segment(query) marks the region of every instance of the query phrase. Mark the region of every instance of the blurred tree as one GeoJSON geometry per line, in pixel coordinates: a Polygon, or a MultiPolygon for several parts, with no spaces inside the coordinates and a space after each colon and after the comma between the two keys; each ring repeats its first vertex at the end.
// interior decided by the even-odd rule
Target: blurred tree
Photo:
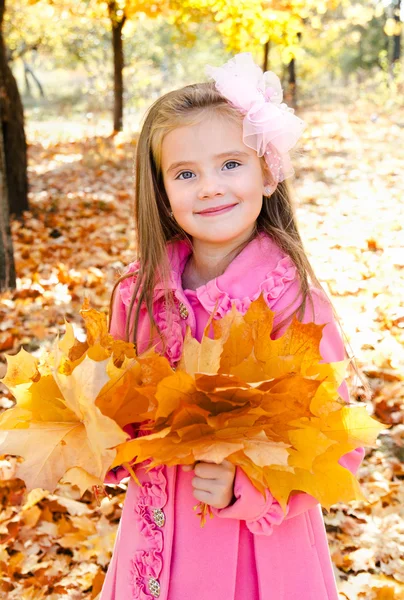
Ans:
{"type": "MultiPolygon", "coordinates": [[[[14,0],[8,5],[5,17],[4,30],[10,64],[16,73],[23,72],[25,80],[25,93],[27,93],[28,83],[25,72],[33,82],[32,91],[35,95],[48,95],[51,103],[54,92],[61,98],[63,94],[73,98],[79,95],[86,96],[90,93],[103,94],[109,86],[109,66],[111,54],[110,46],[109,19],[104,13],[94,13],[86,1],[75,2],[71,0],[55,5],[48,0],[14,0]],[[68,91],[53,83],[57,76],[48,77],[48,74],[60,68],[63,72],[79,69],[80,75],[84,71],[88,78],[89,85],[83,84],[82,76],[70,81],[68,91]],[[97,86],[92,85],[97,78],[97,86]],[[105,74],[102,81],[101,74],[105,74]],[[51,85],[47,90],[47,83],[51,85]]],[[[94,9],[100,10],[95,4],[94,9]]]]}
{"type": "Polygon", "coordinates": [[[312,77],[317,80],[320,76],[334,81],[342,75],[346,84],[350,75],[355,75],[358,82],[374,70],[386,70],[385,64],[387,55],[391,56],[389,49],[391,37],[386,34],[386,24],[393,22],[388,20],[388,8],[384,0],[346,0],[333,11],[317,16],[310,16],[305,23],[307,32],[312,31],[311,35],[305,35],[304,43],[307,60],[304,73],[304,78],[312,77]]]}
{"type": "Polygon", "coordinates": [[[393,64],[399,61],[401,57],[401,41],[402,25],[400,17],[401,15],[401,0],[391,0],[388,9],[390,14],[386,22],[384,30],[386,35],[393,38],[393,46],[391,54],[391,61],[393,64]]]}
{"type": "Polygon", "coordinates": [[[298,57],[302,56],[303,52],[300,42],[308,20],[314,15],[323,14],[336,8],[341,0],[307,0],[303,2],[299,0],[171,0],[170,6],[175,9],[173,13],[173,21],[179,29],[183,29],[191,40],[198,34],[198,30],[193,27],[193,23],[203,22],[209,17],[214,20],[223,39],[226,49],[233,53],[248,51],[263,57],[262,64],[263,70],[268,70],[270,46],[280,48],[283,63],[288,74],[289,92],[292,103],[296,104],[297,75],[296,70],[296,64],[298,57]]]}
{"type": "MultiPolygon", "coordinates": [[[[133,19],[140,13],[147,15],[150,18],[155,18],[161,15],[168,15],[170,11],[169,0],[155,0],[151,3],[150,0],[108,0],[107,4],[109,17],[112,31],[112,40],[114,71],[114,95],[113,126],[115,132],[122,130],[123,124],[123,98],[124,88],[123,77],[124,59],[123,38],[122,34],[124,25],[128,19],[133,19]]],[[[105,6],[105,0],[99,0],[102,6],[105,6]]]]}
{"type": "MultiPolygon", "coordinates": [[[[209,22],[204,23],[204,35],[196,39],[194,51],[178,60],[183,48],[184,39],[167,19],[163,12],[154,11],[152,19],[146,12],[125,12],[127,16],[123,24],[123,14],[116,3],[114,8],[116,20],[121,22],[122,27],[116,27],[113,34],[114,44],[118,49],[113,60],[111,37],[111,20],[107,9],[97,0],[57,0],[51,5],[48,0],[37,0],[34,4],[27,0],[13,0],[6,13],[5,30],[10,59],[16,73],[23,75],[23,62],[34,72],[48,97],[47,105],[52,111],[52,100],[68,97],[70,106],[78,100],[86,103],[89,111],[105,109],[107,96],[115,105],[115,115],[116,127],[122,118],[123,105],[141,107],[152,98],[166,91],[178,80],[178,85],[189,83],[189,77],[197,76],[199,64],[200,80],[204,78],[203,65],[219,56],[224,59],[227,55],[214,24],[209,22]],[[47,75],[57,69],[61,69],[62,78],[70,69],[79,70],[69,78],[69,86],[53,84],[59,74],[51,78],[47,75]],[[123,48],[128,59],[123,65],[123,48]],[[83,66],[88,79],[83,79],[83,66]]],[[[33,85],[33,93],[40,95],[38,85],[33,85]]]]}
{"type": "Polygon", "coordinates": [[[27,150],[24,126],[24,117],[23,108],[17,84],[9,66],[7,58],[7,51],[3,36],[3,25],[5,10],[5,0],[0,0],[0,103],[2,135],[4,140],[5,181],[8,191],[9,212],[19,217],[28,207],[27,150]]]}
{"type": "MultiPolygon", "coordinates": [[[[114,100],[113,105],[113,126],[115,133],[123,128],[123,97],[124,93],[123,72],[125,64],[123,42],[123,29],[127,21],[134,18],[138,13],[145,13],[149,18],[154,18],[169,11],[168,0],[155,0],[151,2],[147,0],[47,0],[53,9],[62,14],[67,12],[71,15],[91,20],[95,23],[109,19],[111,34],[113,61],[114,100]]],[[[39,3],[43,0],[25,0],[30,4],[39,3]]]]}
{"type": "Polygon", "coordinates": [[[119,2],[115,0],[108,1],[108,12],[111,23],[112,35],[112,41],[114,68],[114,96],[113,125],[114,131],[118,131],[122,130],[123,124],[123,92],[124,88],[123,83],[124,53],[123,49],[122,30],[127,18],[126,7],[120,8],[119,2]]]}
{"type": "Polygon", "coordinates": [[[356,18],[348,21],[341,32],[341,37],[344,41],[344,46],[341,50],[340,58],[340,62],[343,72],[350,73],[360,70],[369,70],[376,66],[380,66],[380,54],[386,46],[386,40],[383,31],[385,17],[383,13],[375,13],[374,10],[368,10],[363,6],[363,10],[357,13],[356,18]]]}
{"type": "Polygon", "coordinates": [[[300,17],[293,9],[293,2],[284,0],[171,0],[170,5],[173,10],[170,16],[173,24],[183,33],[185,42],[192,43],[200,33],[200,26],[208,19],[215,23],[227,50],[232,53],[247,51],[263,56],[262,65],[268,60],[269,42],[284,47],[291,48],[296,45],[296,35],[302,28],[302,22],[300,17]],[[265,44],[267,51],[265,55],[265,44]]]}
{"type": "Polygon", "coordinates": [[[114,130],[122,128],[123,106],[139,109],[172,87],[204,79],[204,63],[217,64],[239,51],[251,51],[265,70],[272,67],[281,78],[288,102],[292,101],[297,88],[306,91],[313,84],[318,89],[320,78],[326,87],[328,79],[352,73],[379,67],[385,69],[383,55],[388,43],[390,60],[394,36],[391,27],[393,16],[385,0],[306,0],[157,0],[150,2],[142,0],[13,0],[6,12],[7,42],[12,59],[24,61],[45,85],[53,86],[56,97],[68,96],[70,108],[73,102],[87,103],[89,114],[105,107],[107,102],[114,104],[114,130]],[[58,67],[70,87],[56,86],[46,73],[58,67]],[[79,67],[78,74],[67,74],[67,69],[79,67]],[[36,71],[35,60],[37,56],[41,71],[36,71]]]}
{"type": "Polygon", "coordinates": [[[24,70],[24,74],[26,89],[26,93],[28,96],[32,96],[30,78],[32,79],[38,89],[40,96],[43,97],[45,96],[44,91],[42,85],[31,66],[23,59],[24,70]]]}
{"type": "Polygon", "coordinates": [[[131,110],[142,111],[153,100],[176,87],[204,80],[206,64],[219,64],[229,58],[229,53],[225,50],[221,37],[217,31],[216,24],[208,20],[203,25],[203,35],[198,36],[192,44],[184,50],[183,35],[162,16],[155,19],[150,19],[139,13],[136,17],[126,22],[123,34],[125,51],[127,56],[125,71],[126,90],[124,97],[125,105],[131,110]]]}
{"type": "MultiPolygon", "coordinates": [[[[0,292],[10,289],[15,289],[16,285],[15,265],[14,261],[13,248],[9,217],[9,211],[7,185],[7,178],[5,164],[3,131],[0,126],[0,292]]],[[[0,103],[0,121],[2,121],[1,105],[0,103]]],[[[0,71],[0,86],[1,84],[2,74],[0,71]]]]}
{"type": "Polygon", "coordinates": [[[268,70],[269,68],[269,60],[270,44],[269,39],[268,41],[264,43],[263,61],[263,65],[262,67],[264,72],[268,70]]]}

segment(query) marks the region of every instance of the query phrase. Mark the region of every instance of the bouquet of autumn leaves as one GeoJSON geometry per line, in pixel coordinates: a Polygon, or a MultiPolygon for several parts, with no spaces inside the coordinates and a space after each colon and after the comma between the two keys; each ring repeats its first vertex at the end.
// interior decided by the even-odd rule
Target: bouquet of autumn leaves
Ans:
{"type": "MultiPolygon", "coordinates": [[[[362,445],[374,445],[378,434],[385,427],[369,416],[364,405],[347,405],[339,396],[338,389],[344,377],[348,361],[323,365],[319,349],[323,326],[301,323],[295,319],[281,338],[272,341],[273,314],[262,297],[253,302],[244,316],[234,309],[220,320],[209,320],[200,344],[187,330],[181,359],[176,369],[172,369],[167,359],[150,350],[138,357],[133,344],[114,339],[108,333],[106,317],[84,303],[81,312],[87,331],[87,341],[81,342],[75,339],[72,326],[66,322],[66,333],[62,341],[56,340],[52,351],[37,359],[22,350],[15,356],[8,356],[8,369],[3,381],[16,398],[16,405],[2,414],[0,420],[0,453],[23,456],[17,475],[25,481],[28,490],[39,487],[52,491],[61,480],[79,485],[80,491],[102,485],[108,469],[123,465],[136,481],[136,465],[145,461],[147,470],[159,465],[192,465],[197,461],[221,462],[225,459],[240,467],[262,494],[267,487],[284,509],[292,492],[303,491],[313,495],[326,509],[336,502],[363,498],[358,482],[350,471],[337,464],[341,456],[362,445]],[[137,423],[143,434],[131,440],[123,428],[137,423]]],[[[200,515],[204,518],[209,508],[200,504],[200,515]]]]}

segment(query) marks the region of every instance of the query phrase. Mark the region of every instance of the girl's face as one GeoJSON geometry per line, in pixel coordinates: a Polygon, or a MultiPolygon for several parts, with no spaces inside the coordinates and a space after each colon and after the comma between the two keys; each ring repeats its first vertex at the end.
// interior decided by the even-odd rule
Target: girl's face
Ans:
{"type": "Polygon", "coordinates": [[[174,217],[183,230],[195,240],[206,243],[223,245],[231,243],[243,242],[253,232],[254,226],[261,209],[264,190],[264,178],[260,160],[255,151],[245,146],[242,140],[242,125],[215,114],[209,114],[196,124],[177,128],[166,135],[162,144],[162,166],[163,180],[174,217]]]}

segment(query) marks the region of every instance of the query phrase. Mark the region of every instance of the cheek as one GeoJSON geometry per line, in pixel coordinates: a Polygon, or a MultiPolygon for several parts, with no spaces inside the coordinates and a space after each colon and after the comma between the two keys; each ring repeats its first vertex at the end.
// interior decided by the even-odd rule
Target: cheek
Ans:
{"type": "Polygon", "coordinates": [[[170,203],[173,211],[178,217],[185,218],[192,213],[192,204],[186,196],[182,197],[176,196],[174,198],[170,199],[170,203]]]}
{"type": "Polygon", "coordinates": [[[183,188],[179,189],[175,186],[166,185],[166,191],[174,217],[178,224],[182,227],[189,233],[188,231],[193,215],[192,213],[193,209],[192,194],[183,188]]]}
{"type": "Polygon", "coordinates": [[[248,182],[238,188],[238,192],[244,201],[248,203],[254,209],[258,207],[261,209],[263,200],[263,191],[262,187],[256,184],[252,185],[251,186],[251,182],[248,182]]]}
{"type": "Polygon", "coordinates": [[[250,200],[254,202],[258,199],[262,200],[263,190],[264,185],[261,172],[256,171],[254,170],[245,175],[234,182],[234,189],[236,194],[239,194],[250,200]]]}
{"type": "Polygon", "coordinates": [[[173,211],[180,210],[184,208],[184,200],[186,197],[178,187],[175,184],[169,183],[165,185],[165,189],[171,206],[173,211]]]}
{"type": "Polygon", "coordinates": [[[248,211],[252,218],[257,218],[261,211],[263,203],[262,189],[255,186],[250,191],[248,195],[249,200],[248,203],[248,211]]]}

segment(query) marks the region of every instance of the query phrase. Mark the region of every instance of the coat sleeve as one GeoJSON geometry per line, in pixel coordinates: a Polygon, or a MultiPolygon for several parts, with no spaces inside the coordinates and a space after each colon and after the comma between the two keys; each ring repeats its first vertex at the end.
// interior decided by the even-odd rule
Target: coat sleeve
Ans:
{"type": "Polygon", "coordinates": [[[122,301],[119,290],[119,285],[116,290],[112,308],[112,316],[110,326],[110,334],[117,340],[125,340],[126,311],[126,307],[122,301]]]}
{"type": "MultiPolygon", "coordinates": [[[[284,519],[290,519],[315,506],[319,503],[313,496],[303,492],[298,492],[290,497],[285,514],[268,489],[265,497],[259,492],[241,469],[237,466],[234,484],[234,495],[235,501],[228,507],[221,509],[212,508],[212,512],[218,517],[245,520],[248,528],[252,533],[259,535],[271,535],[274,527],[280,525],[284,519]]],[[[302,322],[314,322],[318,324],[325,324],[320,345],[320,352],[324,362],[336,362],[345,359],[345,353],[342,339],[334,319],[331,306],[322,290],[312,289],[313,307],[309,301],[302,322]]],[[[270,308],[275,311],[275,326],[289,314],[293,313],[298,301],[298,292],[296,279],[279,299],[274,303],[269,303],[270,308]],[[280,314],[280,306],[288,306],[287,312],[280,314]]],[[[355,474],[364,457],[364,448],[358,448],[339,458],[339,464],[355,474]]],[[[344,381],[339,390],[341,397],[348,402],[349,398],[347,385],[344,381]]],[[[280,337],[289,325],[286,323],[277,333],[275,337],[280,337]]]]}

